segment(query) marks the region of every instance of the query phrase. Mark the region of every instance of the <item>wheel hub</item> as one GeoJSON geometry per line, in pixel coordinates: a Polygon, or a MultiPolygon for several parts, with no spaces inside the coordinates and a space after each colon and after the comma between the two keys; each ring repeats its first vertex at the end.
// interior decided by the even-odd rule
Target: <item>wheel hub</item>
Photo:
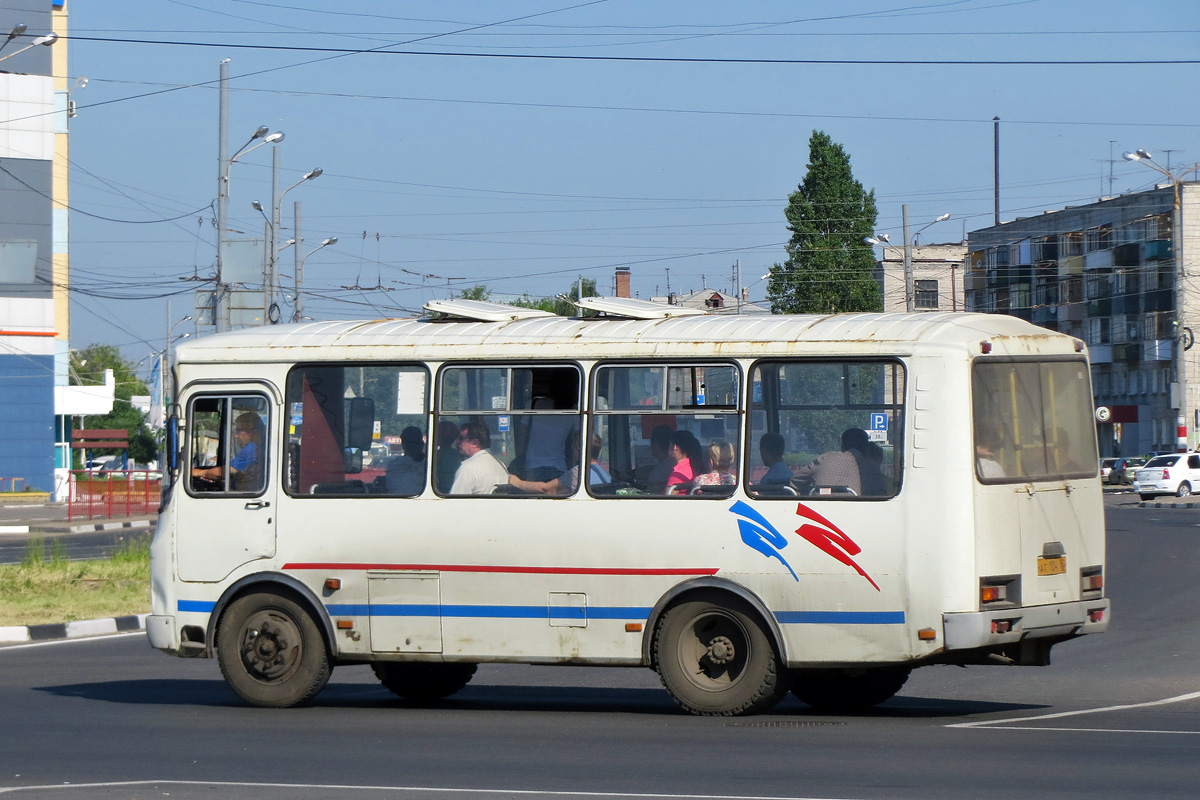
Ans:
{"type": "Polygon", "coordinates": [[[736,656],[736,649],[733,642],[727,637],[722,635],[714,638],[709,642],[705,655],[707,660],[714,665],[724,665],[730,663],[736,656]]]}
{"type": "Polygon", "coordinates": [[[264,620],[259,626],[247,630],[243,648],[243,656],[248,667],[254,672],[269,680],[277,679],[289,669],[289,654],[291,646],[286,630],[281,626],[264,620]]]}

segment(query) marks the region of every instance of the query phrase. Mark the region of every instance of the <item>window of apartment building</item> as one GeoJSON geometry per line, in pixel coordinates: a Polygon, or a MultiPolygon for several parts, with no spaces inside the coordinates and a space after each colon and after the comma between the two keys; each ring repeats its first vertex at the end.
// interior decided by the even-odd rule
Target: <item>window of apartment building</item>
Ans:
{"type": "Polygon", "coordinates": [[[1113,293],[1112,288],[1112,275],[1109,273],[1095,273],[1087,275],[1087,299],[1101,299],[1111,297],[1113,293]]]}
{"type": "Polygon", "coordinates": [[[1062,293],[1067,303],[1075,303],[1082,302],[1083,298],[1083,285],[1081,276],[1073,276],[1062,280],[1063,288],[1062,293]]]}
{"type": "Polygon", "coordinates": [[[917,310],[938,310],[938,281],[934,279],[915,280],[914,305],[917,310]]]}
{"type": "Polygon", "coordinates": [[[1106,317],[1094,318],[1087,320],[1087,331],[1086,340],[1088,344],[1104,344],[1110,342],[1110,333],[1111,331],[1110,318],[1106,317]]]}
{"type": "Polygon", "coordinates": [[[1013,309],[1026,309],[1030,308],[1032,304],[1031,299],[1031,287],[1029,283],[1016,284],[1011,287],[1010,306],[1013,309]]]}
{"type": "Polygon", "coordinates": [[[1072,232],[1059,234],[1059,250],[1060,256],[1074,256],[1083,254],[1083,232],[1072,232]]]}
{"type": "Polygon", "coordinates": [[[999,267],[1006,267],[1011,265],[1011,248],[1007,244],[994,249],[994,254],[993,265],[999,267]]]}
{"type": "Polygon", "coordinates": [[[1090,253],[1099,250],[1107,249],[1112,247],[1112,229],[1111,225],[1103,225],[1087,229],[1085,233],[1085,250],[1090,253]]]}

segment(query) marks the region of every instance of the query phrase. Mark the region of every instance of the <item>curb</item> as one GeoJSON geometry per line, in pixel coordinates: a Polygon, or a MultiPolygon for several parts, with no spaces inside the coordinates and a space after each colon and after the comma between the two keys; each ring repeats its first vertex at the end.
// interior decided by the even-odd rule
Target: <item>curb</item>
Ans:
{"type": "Polygon", "coordinates": [[[1164,509],[1169,508],[1176,509],[1193,509],[1200,508],[1200,502],[1185,502],[1179,503],[1148,501],[1142,501],[1138,503],[1138,507],[1143,508],[1151,508],[1164,509]]]}
{"type": "Polygon", "coordinates": [[[147,614],[141,614],[110,618],[41,625],[0,627],[0,644],[82,638],[92,637],[129,631],[145,630],[147,614]]]}
{"type": "Polygon", "coordinates": [[[145,528],[153,526],[157,522],[147,519],[145,520],[127,520],[120,522],[91,523],[71,526],[66,529],[71,533],[97,532],[109,530],[116,530],[126,528],[145,528]]]}

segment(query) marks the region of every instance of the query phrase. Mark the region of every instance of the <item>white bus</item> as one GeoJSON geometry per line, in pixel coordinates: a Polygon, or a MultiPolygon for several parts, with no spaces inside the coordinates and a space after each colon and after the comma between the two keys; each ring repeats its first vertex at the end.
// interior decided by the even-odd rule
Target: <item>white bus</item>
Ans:
{"type": "Polygon", "coordinates": [[[179,348],[169,488],[151,548],[152,611],[147,624],[151,646],[178,656],[216,657],[230,687],[253,706],[284,707],[308,701],[322,689],[335,665],[369,664],[389,691],[424,702],[464,688],[481,662],[651,667],[680,706],[695,714],[726,715],[764,711],[789,691],[818,709],[862,709],[898,692],[913,667],[934,664],[1047,665],[1053,644],[1108,628],[1104,524],[1088,363],[1083,342],[1007,316],[964,314],[789,316],[698,315],[636,300],[586,298],[591,317],[571,319],[484,302],[431,302],[427,318],[260,327],[201,339],[179,348]]]}

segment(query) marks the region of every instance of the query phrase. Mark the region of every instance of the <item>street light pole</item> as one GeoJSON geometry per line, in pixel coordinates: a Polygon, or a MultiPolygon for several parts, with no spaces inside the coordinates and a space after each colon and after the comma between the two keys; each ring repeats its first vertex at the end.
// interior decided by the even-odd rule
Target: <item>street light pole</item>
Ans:
{"type": "Polygon", "coordinates": [[[902,204],[902,220],[904,247],[904,271],[906,306],[907,312],[911,313],[915,311],[914,290],[914,281],[912,263],[912,240],[910,236],[909,211],[907,204],[902,204]]]}
{"type": "MultiPolygon", "coordinates": [[[[1175,364],[1178,388],[1176,445],[1179,452],[1186,452],[1189,445],[1189,407],[1186,351],[1191,345],[1185,345],[1184,339],[1188,334],[1184,313],[1185,306],[1184,295],[1187,282],[1187,275],[1182,255],[1183,242],[1182,231],[1181,184],[1185,177],[1200,170],[1200,164],[1177,174],[1156,163],[1149,152],[1143,149],[1122,154],[1125,160],[1140,163],[1168,178],[1173,188],[1172,238],[1172,254],[1175,264],[1175,301],[1176,329],[1174,338],[1175,352],[1175,364]]],[[[1191,428],[1196,427],[1192,420],[1191,428]]]]}

